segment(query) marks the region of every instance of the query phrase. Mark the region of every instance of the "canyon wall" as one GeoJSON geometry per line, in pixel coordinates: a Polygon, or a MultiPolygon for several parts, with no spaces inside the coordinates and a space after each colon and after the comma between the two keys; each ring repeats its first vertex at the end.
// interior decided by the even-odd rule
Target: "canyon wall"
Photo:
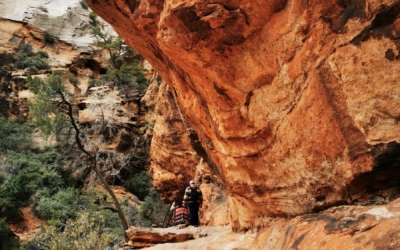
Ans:
{"type": "Polygon", "coordinates": [[[395,0],[309,1],[290,0],[270,1],[247,1],[227,0],[219,1],[139,0],[87,0],[87,4],[119,33],[128,44],[147,59],[169,85],[186,124],[195,130],[215,174],[219,176],[226,187],[230,204],[231,227],[241,229],[264,226],[269,215],[284,216],[301,214],[325,209],[338,204],[351,204],[368,201],[376,192],[395,186],[399,173],[400,105],[399,70],[400,2],[395,0]]]}

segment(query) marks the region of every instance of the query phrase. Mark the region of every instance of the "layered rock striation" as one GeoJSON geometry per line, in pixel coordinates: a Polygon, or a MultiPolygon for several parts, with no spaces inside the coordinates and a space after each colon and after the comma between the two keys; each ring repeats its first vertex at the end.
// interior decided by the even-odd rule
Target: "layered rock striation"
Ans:
{"type": "Polygon", "coordinates": [[[226,186],[229,197],[231,224],[235,230],[263,226],[270,215],[284,216],[301,214],[325,209],[338,204],[350,204],[369,201],[374,193],[397,185],[395,180],[399,177],[400,93],[398,74],[399,70],[400,2],[392,0],[319,1],[315,2],[290,0],[272,1],[173,1],[87,0],[88,5],[115,28],[125,41],[146,58],[169,85],[185,122],[195,130],[214,171],[226,186]]]}
{"type": "MultiPolygon", "coordinates": [[[[66,1],[60,0],[53,0],[49,1],[43,0],[26,1],[22,0],[5,0],[1,2],[0,14],[0,18],[11,22],[6,25],[1,25],[0,33],[6,34],[19,23],[34,31],[30,35],[37,40],[42,40],[42,36],[41,32],[45,32],[61,41],[70,44],[80,52],[89,53],[94,51],[93,46],[94,39],[91,33],[91,25],[93,21],[89,16],[90,9],[82,7],[79,0],[70,0],[66,1]]],[[[112,28],[101,20],[96,20],[108,34],[115,34],[112,28]]],[[[2,38],[0,34],[0,43],[2,38]]],[[[58,50],[62,51],[62,47],[58,50]]]]}

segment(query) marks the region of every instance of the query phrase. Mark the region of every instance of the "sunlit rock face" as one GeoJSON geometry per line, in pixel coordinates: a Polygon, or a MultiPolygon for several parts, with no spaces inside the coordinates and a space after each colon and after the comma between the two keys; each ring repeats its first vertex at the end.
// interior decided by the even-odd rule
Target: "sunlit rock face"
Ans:
{"type": "Polygon", "coordinates": [[[316,1],[233,1],[206,2],[198,0],[153,0],[129,1],[87,0],[90,7],[114,27],[125,40],[151,63],[169,85],[185,121],[195,130],[216,174],[221,177],[229,195],[231,226],[236,229],[264,226],[268,215],[286,216],[321,210],[336,205],[365,201],[376,191],[392,187],[399,176],[400,104],[398,39],[400,35],[400,3],[394,0],[316,1]]]}
{"type": "Polygon", "coordinates": [[[150,166],[150,172],[152,176],[154,186],[161,195],[165,203],[171,204],[175,197],[183,197],[185,188],[189,185],[189,181],[193,179],[200,186],[203,196],[203,205],[200,211],[201,221],[202,225],[224,226],[229,224],[228,212],[229,204],[227,200],[226,189],[219,176],[212,168],[211,162],[207,156],[204,149],[199,142],[197,134],[186,125],[175,102],[171,88],[163,82],[159,84],[154,81],[149,87],[145,96],[141,99],[141,104],[146,111],[146,120],[147,124],[146,137],[151,143],[149,155],[151,159],[150,166]]]}
{"type": "MultiPolygon", "coordinates": [[[[36,30],[30,34],[38,40],[42,40],[42,36],[40,31],[47,32],[51,35],[62,41],[70,44],[76,49],[81,52],[88,52],[92,51],[91,47],[94,40],[91,34],[91,27],[89,15],[90,10],[82,8],[78,0],[32,0],[28,1],[24,0],[5,0],[1,2],[0,15],[2,19],[13,21],[11,25],[16,26],[15,22],[24,24],[28,29],[34,26],[36,30]]],[[[6,34],[13,26],[1,25],[0,29],[0,33],[6,34]]],[[[99,20],[104,30],[111,34],[115,33],[108,25],[99,20]]],[[[58,51],[62,51],[61,47],[58,51]]],[[[0,41],[1,43],[1,34],[0,41]]]]}
{"type": "Polygon", "coordinates": [[[261,249],[265,250],[284,249],[364,249],[368,250],[377,249],[397,249],[400,247],[399,232],[396,225],[399,218],[399,206],[400,200],[398,199],[384,206],[341,206],[329,209],[318,214],[299,216],[291,220],[279,219],[272,220],[268,227],[260,231],[253,242],[251,249],[261,249]]]}

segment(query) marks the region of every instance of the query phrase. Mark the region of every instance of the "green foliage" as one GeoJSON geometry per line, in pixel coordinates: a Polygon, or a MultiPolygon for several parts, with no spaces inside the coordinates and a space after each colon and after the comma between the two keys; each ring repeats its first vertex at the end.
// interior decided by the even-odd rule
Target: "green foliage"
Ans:
{"type": "Polygon", "coordinates": [[[97,24],[97,22],[96,17],[97,19],[97,14],[94,12],[90,12],[89,17],[91,21],[89,22],[94,26],[98,25],[97,24]]]}
{"type": "Polygon", "coordinates": [[[89,82],[88,87],[89,85],[88,90],[90,87],[97,86],[95,87],[103,86],[107,85],[107,81],[103,78],[105,77],[101,77],[100,79],[90,79],[89,82]]]}
{"type": "Polygon", "coordinates": [[[0,115],[0,152],[10,150],[15,150],[19,147],[29,143],[31,138],[30,135],[32,129],[26,124],[22,123],[21,121],[17,119],[13,120],[9,120],[6,118],[0,115]]]}
{"type": "Polygon", "coordinates": [[[70,211],[72,207],[82,206],[86,207],[89,203],[88,197],[79,194],[78,190],[71,188],[62,189],[55,193],[48,188],[43,188],[37,192],[35,196],[35,200],[37,200],[35,207],[35,212],[40,218],[48,220],[52,219],[56,219],[66,214],[74,218],[74,214],[70,211]]]}
{"type": "Polygon", "coordinates": [[[49,57],[48,53],[44,51],[40,50],[39,50],[36,55],[40,57],[40,58],[44,58],[48,59],[49,57]]]}
{"type": "Polygon", "coordinates": [[[107,249],[112,246],[112,245],[118,237],[109,232],[105,226],[105,216],[98,212],[80,212],[77,219],[68,219],[60,233],[60,227],[52,226],[48,227],[45,233],[34,239],[29,243],[33,245],[41,245],[45,247],[45,249],[56,250],[76,250],[107,249]]]}
{"type": "Polygon", "coordinates": [[[69,101],[73,98],[72,94],[66,92],[63,83],[69,80],[68,74],[58,71],[53,71],[51,75],[44,81],[38,77],[27,76],[27,87],[34,93],[38,95],[34,101],[27,101],[30,109],[30,113],[34,119],[33,124],[42,131],[45,136],[49,136],[49,135],[67,125],[68,119],[66,115],[60,111],[60,104],[62,103],[61,94],[63,94],[69,101]]]}
{"type": "Polygon", "coordinates": [[[115,37],[111,35],[106,34],[101,28],[92,26],[92,35],[97,39],[96,46],[105,49],[109,52],[110,60],[113,67],[114,68],[118,68],[123,65],[122,64],[122,60],[118,60],[126,50],[126,47],[123,41],[119,36],[115,37]]]}
{"type": "Polygon", "coordinates": [[[17,249],[19,246],[18,238],[11,232],[5,220],[0,218],[0,249],[5,249],[3,250],[10,249],[17,249]]]}
{"type": "Polygon", "coordinates": [[[16,221],[20,218],[19,209],[29,204],[32,197],[39,203],[42,196],[35,197],[36,193],[41,193],[45,192],[50,196],[57,194],[61,189],[75,184],[69,177],[69,173],[63,170],[62,166],[63,162],[57,162],[58,156],[54,149],[46,149],[42,152],[35,153],[29,152],[20,153],[9,151],[6,156],[6,163],[13,168],[12,172],[17,173],[9,177],[0,188],[0,206],[2,209],[0,212],[0,217],[7,217],[8,220],[12,221],[16,221]],[[43,189],[47,191],[42,191],[43,189]]]}
{"type": "Polygon", "coordinates": [[[41,5],[37,8],[40,10],[46,13],[48,13],[48,10],[45,6],[41,5]]]}
{"type": "Polygon", "coordinates": [[[79,79],[75,76],[72,75],[69,79],[69,82],[75,86],[79,83],[79,79]]]}
{"type": "Polygon", "coordinates": [[[90,9],[89,8],[87,4],[86,5],[85,1],[81,0],[80,2],[79,0],[79,4],[82,6],[80,7],[86,10],[90,9]]]}
{"type": "Polygon", "coordinates": [[[138,226],[143,226],[147,227],[153,224],[161,224],[167,210],[168,210],[168,206],[164,204],[161,198],[157,192],[151,184],[151,179],[146,171],[143,171],[138,174],[132,176],[124,183],[124,187],[132,193],[136,195],[140,200],[144,200],[140,208],[139,213],[132,208],[126,208],[129,210],[128,213],[133,220],[132,224],[136,224],[138,226]]]}
{"type": "Polygon", "coordinates": [[[0,176],[0,187],[5,181],[5,177],[1,175],[0,176]]]}
{"type": "Polygon", "coordinates": [[[18,53],[23,54],[27,56],[32,56],[34,55],[33,48],[31,44],[31,43],[27,42],[29,43],[26,43],[20,46],[18,53]]]}
{"type": "Polygon", "coordinates": [[[136,219],[140,226],[148,227],[152,225],[152,224],[156,224],[161,225],[165,215],[169,208],[168,207],[162,200],[157,191],[153,188],[152,188],[148,195],[145,199],[140,208],[139,214],[138,215],[136,219]]]}
{"type": "Polygon", "coordinates": [[[35,54],[33,51],[32,45],[29,43],[25,43],[27,44],[22,45],[19,50],[16,54],[15,58],[14,67],[17,69],[27,69],[35,72],[35,71],[49,68],[49,65],[47,60],[49,55],[45,52],[41,51],[35,54]]]}
{"type": "Polygon", "coordinates": [[[139,66],[137,60],[133,59],[139,55],[125,44],[121,37],[115,37],[106,33],[98,27],[92,27],[92,33],[97,40],[96,45],[99,47],[107,50],[109,54],[112,67],[108,69],[107,73],[102,76],[101,80],[96,81],[96,85],[103,85],[106,83],[123,88],[136,88],[143,91],[147,88],[147,81],[142,67],[139,66]]]}
{"type": "Polygon", "coordinates": [[[132,87],[137,88],[143,91],[146,87],[147,81],[144,75],[143,69],[136,64],[130,64],[126,65],[123,65],[119,68],[113,68],[108,70],[106,75],[105,78],[108,82],[112,82],[117,86],[126,86],[130,88],[132,87]]]}
{"type": "Polygon", "coordinates": [[[151,180],[147,172],[146,171],[142,171],[138,174],[136,174],[132,175],[127,181],[126,180],[123,186],[129,191],[137,196],[140,200],[144,200],[145,198],[148,194],[151,187],[151,180]]]}
{"type": "Polygon", "coordinates": [[[50,44],[51,45],[55,43],[55,39],[51,34],[46,31],[44,33],[44,40],[46,44],[50,44]]]}

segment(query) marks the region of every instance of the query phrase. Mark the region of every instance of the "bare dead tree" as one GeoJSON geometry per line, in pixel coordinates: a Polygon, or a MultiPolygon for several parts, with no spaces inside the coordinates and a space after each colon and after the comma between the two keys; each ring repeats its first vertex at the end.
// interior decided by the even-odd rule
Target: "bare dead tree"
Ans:
{"type": "MultiPolygon", "coordinates": [[[[96,174],[107,191],[111,197],[115,205],[117,212],[122,224],[124,231],[128,229],[129,225],[127,220],[123,212],[119,202],[113,191],[106,181],[103,175],[97,165],[97,159],[96,154],[98,153],[99,147],[94,154],[86,150],[83,144],[79,135],[81,134],[79,127],[77,125],[75,120],[73,116],[73,111],[71,103],[67,101],[62,91],[59,90],[58,93],[62,100],[61,104],[67,106],[67,115],[73,128],[75,132],[75,142],[79,150],[87,156],[89,160],[89,164],[91,168],[96,174]]],[[[127,236],[124,232],[125,239],[128,240],[127,236]]],[[[105,128],[102,128],[103,133],[105,128]]]]}

